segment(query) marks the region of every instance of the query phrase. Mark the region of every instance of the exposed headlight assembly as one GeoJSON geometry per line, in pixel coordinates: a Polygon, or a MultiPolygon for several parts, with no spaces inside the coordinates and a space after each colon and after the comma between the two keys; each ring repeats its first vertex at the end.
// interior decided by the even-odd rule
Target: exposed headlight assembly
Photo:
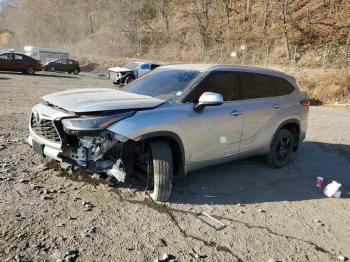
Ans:
{"type": "Polygon", "coordinates": [[[113,115],[101,116],[82,116],[78,118],[67,118],[62,120],[62,124],[65,130],[66,129],[72,131],[98,131],[106,129],[106,128],[115,123],[121,120],[131,116],[135,114],[135,110],[130,112],[122,113],[113,115]]]}

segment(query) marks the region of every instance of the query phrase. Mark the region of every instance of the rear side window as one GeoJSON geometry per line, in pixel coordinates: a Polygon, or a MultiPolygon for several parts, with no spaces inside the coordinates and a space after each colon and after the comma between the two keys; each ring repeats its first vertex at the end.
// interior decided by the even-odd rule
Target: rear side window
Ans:
{"type": "Polygon", "coordinates": [[[0,55],[0,60],[4,61],[8,61],[12,60],[12,56],[9,54],[4,54],[0,55]]]}
{"type": "Polygon", "coordinates": [[[285,80],[281,78],[261,74],[249,73],[240,73],[241,93],[241,99],[250,99],[270,97],[281,96],[290,94],[295,88],[285,80]]]}
{"type": "Polygon", "coordinates": [[[236,72],[215,71],[210,73],[197,85],[195,89],[191,92],[187,101],[195,103],[198,103],[199,97],[205,92],[211,92],[218,93],[222,95],[224,101],[234,101],[238,99],[239,81],[239,76],[236,72]]]}

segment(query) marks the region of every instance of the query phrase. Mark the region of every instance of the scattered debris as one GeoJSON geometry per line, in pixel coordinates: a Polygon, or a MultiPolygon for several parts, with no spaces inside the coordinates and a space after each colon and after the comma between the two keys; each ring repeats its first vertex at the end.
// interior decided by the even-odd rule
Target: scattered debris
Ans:
{"type": "Polygon", "coordinates": [[[167,246],[167,242],[163,239],[159,239],[159,246],[162,247],[166,247],[167,246]]]}
{"type": "Polygon", "coordinates": [[[324,178],[322,177],[317,177],[316,182],[316,187],[321,187],[324,181],[324,178]]]}
{"type": "Polygon", "coordinates": [[[21,233],[17,235],[17,239],[18,238],[22,239],[27,237],[27,234],[25,233],[21,233]]]}
{"type": "Polygon", "coordinates": [[[258,209],[258,212],[261,213],[265,213],[266,211],[262,209],[258,209]]]}
{"type": "Polygon", "coordinates": [[[84,206],[84,210],[87,211],[91,211],[93,207],[94,207],[92,203],[87,201],[82,201],[82,205],[84,206]]]}
{"type": "Polygon", "coordinates": [[[218,220],[211,216],[205,212],[203,212],[200,214],[196,216],[205,223],[207,224],[211,227],[217,230],[221,230],[226,227],[225,225],[218,220]]]}
{"type": "Polygon", "coordinates": [[[335,197],[339,198],[341,193],[337,193],[338,190],[341,191],[339,190],[342,185],[339,183],[335,181],[332,181],[332,183],[328,184],[325,188],[323,192],[327,197],[335,197]]]}
{"type": "Polygon", "coordinates": [[[344,255],[339,255],[338,258],[339,261],[348,261],[348,258],[343,256],[344,255]]]}
{"type": "Polygon", "coordinates": [[[65,223],[61,223],[56,226],[58,227],[64,227],[65,225],[65,223]]]}
{"type": "Polygon", "coordinates": [[[94,237],[96,233],[96,227],[91,227],[91,228],[86,230],[82,235],[84,237],[94,237]]]}
{"type": "Polygon", "coordinates": [[[7,148],[6,147],[6,145],[0,145],[0,150],[7,148]]]}
{"type": "Polygon", "coordinates": [[[237,210],[237,213],[242,214],[246,213],[242,210],[237,210]]]}
{"type": "Polygon", "coordinates": [[[28,179],[20,179],[19,182],[22,183],[26,184],[30,182],[29,181],[28,179]]]}
{"type": "Polygon", "coordinates": [[[40,198],[43,200],[50,200],[53,198],[46,195],[44,195],[40,198]]]}
{"type": "Polygon", "coordinates": [[[75,262],[77,259],[79,255],[79,251],[77,250],[69,250],[71,251],[67,251],[64,256],[64,261],[67,262],[75,262]]]}
{"type": "Polygon", "coordinates": [[[268,261],[269,262],[277,262],[277,260],[273,258],[269,258],[268,261]]]}
{"type": "Polygon", "coordinates": [[[17,221],[21,221],[25,219],[27,217],[23,216],[21,215],[23,214],[17,213],[15,216],[15,217],[17,221]]]}
{"type": "Polygon", "coordinates": [[[161,259],[163,261],[168,259],[169,257],[167,253],[164,253],[161,259]]]}

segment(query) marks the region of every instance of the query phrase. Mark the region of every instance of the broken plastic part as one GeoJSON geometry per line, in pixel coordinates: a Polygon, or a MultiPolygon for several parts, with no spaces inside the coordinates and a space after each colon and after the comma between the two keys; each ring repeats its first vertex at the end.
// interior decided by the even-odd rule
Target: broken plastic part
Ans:
{"type": "Polygon", "coordinates": [[[213,228],[217,230],[221,230],[227,226],[225,225],[218,220],[211,216],[205,212],[203,212],[200,214],[196,216],[205,223],[212,227],[213,228]]]}
{"type": "Polygon", "coordinates": [[[116,163],[116,164],[113,165],[111,169],[107,170],[107,174],[114,177],[120,182],[124,182],[125,180],[126,174],[125,169],[123,163],[121,159],[118,159],[116,163]]]}

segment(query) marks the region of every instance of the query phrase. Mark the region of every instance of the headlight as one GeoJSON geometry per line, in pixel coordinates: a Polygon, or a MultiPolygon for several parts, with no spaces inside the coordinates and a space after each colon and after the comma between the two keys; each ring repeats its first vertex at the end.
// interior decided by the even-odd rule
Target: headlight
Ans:
{"type": "Polygon", "coordinates": [[[71,118],[63,119],[62,122],[64,129],[66,129],[74,131],[94,131],[103,130],[110,126],[111,125],[121,120],[131,116],[135,114],[135,113],[136,112],[132,111],[130,112],[122,113],[114,115],[102,116],[94,116],[92,117],[88,116],[84,116],[77,118],[71,118]]]}

